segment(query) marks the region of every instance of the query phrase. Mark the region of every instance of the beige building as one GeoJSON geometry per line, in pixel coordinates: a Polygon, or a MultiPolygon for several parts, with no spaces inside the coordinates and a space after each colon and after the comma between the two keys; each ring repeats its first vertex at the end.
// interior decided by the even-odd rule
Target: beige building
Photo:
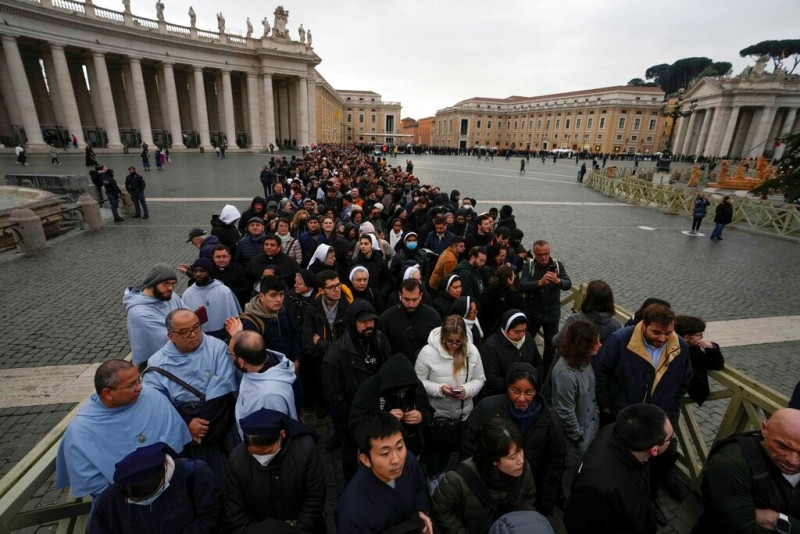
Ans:
{"type": "Polygon", "coordinates": [[[75,135],[79,143],[112,149],[158,143],[177,149],[201,147],[207,149],[224,141],[230,149],[264,150],[269,144],[307,146],[315,142],[345,142],[345,109],[365,97],[366,135],[392,135],[398,126],[401,104],[381,102],[375,93],[347,92],[347,101],[322,78],[314,67],[322,61],[313,50],[311,30],[288,28],[289,12],[278,6],[270,17],[256,17],[256,30],[248,18],[246,36],[227,31],[224,15],[220,12],[216,30],[198,29],[193,9],[186,16],[186,26],[165,20],[162,2],[157,2],[152,19],[131,13],[129,2],[121,2],[121,12],[74,0],[0,0],[3,23],[0,29],[0,142],[10,146],[20,141],[33,151],[46,150],[46,142],[61,142],[75,135]]]}
{"type": "Polygon", "coordinates": [[[678,154],[713,157],[756,158],[762,155],[778,159],[783,155],[784,144],[778,145],[777,139],[784,135],[800,131],[800,123],[797,112],[800,107],[800,75],[789,75],[782,69],[772,73],[764,72],[768,59],[764,58],[735,77],[706,77],[699,80],[684,93],[684,105],[694,105],[694,111],[690,116],[679,119],[673,151],[678,154]]]}
{"type": "Polygon", "coordinates": [[[383,101],[380,94],[370,91],[338,90],[339,94],[345,102],[345,122],[347,143],[378,143],[390,145],[408,142],[407,138],[402,137],[399,130],[402,106],[400,102],[383,101]]]}
{"type": "Polygon", "coordinates": [[[432,146],[432,137],[433,125],[436,118],[433,116],[423,118],[418,120],[418,129],[417,134],[418,138],[417,145],[428,147],[432,146]]]}
{"type": "Polygon", "coordinates": [[[438,111],[433,122],[431,145],[466,148],[480,146],[522,150],[542,150],[565,149],[609,153],[630,153],[651,154],[660,150],[668,132],[666,119],[661,116],[664,94],[661,88],[619,86],[532,97],[512,96],[504,99],[475,97],[438,111]]]}

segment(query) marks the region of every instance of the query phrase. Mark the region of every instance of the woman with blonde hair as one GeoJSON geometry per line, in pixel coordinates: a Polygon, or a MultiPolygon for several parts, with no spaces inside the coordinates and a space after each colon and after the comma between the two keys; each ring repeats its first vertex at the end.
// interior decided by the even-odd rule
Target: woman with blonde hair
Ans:
{"type": "Polygon", "coordinates": [[[295,239],[299,239],[299,236],[306,231],[306,223],[308,219],[309,215],[308,211],[304,209],[299,209],[295,214],[292,220],[290,228],[291,228],[291,234],[295,239]]]}
{"type": "Polygon", "coordinates": [[[453,315],[445,318],[441,326],[432,330],[428,338],[428,344],[421,349],[415,364],[415,372],[425,388],[435,413],[429,435],[426,439],[426,452],[429,478],[429,484],[432,490],[441,478],[451,453],[460,450],[463,423],[472,411],[474,399],[482,389],[485,378],[479,351],[472,342],[471,336],[462,317],[453,315]]]}

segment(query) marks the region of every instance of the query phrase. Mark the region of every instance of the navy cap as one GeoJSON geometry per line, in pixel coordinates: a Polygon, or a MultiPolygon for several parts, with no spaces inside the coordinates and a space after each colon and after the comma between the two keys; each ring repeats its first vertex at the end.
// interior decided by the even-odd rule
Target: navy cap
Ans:
{"type": "Polygon", "coordinates": [[[255,438],[260,442],[273,442],[278,439],[281,430],[286,430],[288,435],[293,436],[306,435],[317,436],[313,430],[283,413],[275,410],[262,408],[238,420],[246,443],[252,441],[251,438],[255,438]]]}
{"type": "Polygon", "coordinates": [[[166,443],[158,442],[153,444],[139,448],[126,456],[119,462],[115,464],[115,470],[113,478],[118,487],[134,486],[164,474],[166,455],[178,456],[166,443]]]}
{"type": "Polygon", "coordinates": [[[213,271],[214,265],[212,260],[206,257],[199,258],[192,264],[191,269],[193,270],[197,268],[203,269],[210,273],[213,271]]]}

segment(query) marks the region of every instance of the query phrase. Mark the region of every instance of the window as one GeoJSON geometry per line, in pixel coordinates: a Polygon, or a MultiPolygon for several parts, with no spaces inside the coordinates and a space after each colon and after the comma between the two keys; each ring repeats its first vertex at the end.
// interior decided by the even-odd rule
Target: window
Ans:
{"type": "Polygon", "coordinates": [[[576,121],[575,125],[576,129],[580,129],[581,128],[581,124],[582,120],[581,118],[577,118],[576,121]]]}
{"type": "Polygon", "coordinates": [[[656,129],[657,125],[657,119],[652,119],[652,117],[649,121],[648,128],[649,131],[653,131],[656,129]]]}
{"type": "Polygon", "coordinates": [[[488,121],[487,122],[487,129],[491,129],[492,125],[492,121],[490,120],[488,121]]]}
{"type": "Polygon", "coordinates": [[[349,113],[347,115],[347,122],[350,123],[352,122],[352,115],[353,114],[349,113]]]}
{"type": "Polygon", "coordinates": [[[523,129],[524,131],[525,127],[525,122],[524,119],[521,123],[521,129],[523,129]]]}
{"type": "Polygon", "coordinates": [[[593,119],[594,118],[590,117],[588,118],[587,119],[587,129],[592,129],[593,125],[593,119]]]}
{"type": "Polygon", "coordinates": [[[603,135],[604,134],[600,133],[598,134],[597,135],[597,140],[599,141],[603,139],[603,135]]]}
{"type": "Polygon", "coordinates": [[[565,129],[569,129],[571,124],[571,118],[570,120],[569,118],[565,120],[565,129]]]}
{"type": "Polygon", "coordinates": [[[549,130],[551,125],[551,121],[549,118],[546,122],[546,129],[549,130]]]}
{"type": "Polygon", "coordinates": [[[560,127],[560,121],[561,123],[560,119],[556,119],[555,126],[556,129],[559,129],[560,127]]]}
{"type": "Polygon", "coordinates": [[[577,134],[574,134],[574,140],[578,140],[579,138],[579,134],[575,133],[577,134]]]}
{"type": "Polygon", "coordinates": [[[509,129],[511,128],[511,121],[507,121],[507,125],[506,128],[509,129]]]}
{"type": "Polygon", "coordinates": [[[537,122],[537,129],[541,129],[542,125],[542,122],[540,118],[537,122]]]}
{"type": "Polygon", "coordinates": [[[641,125],[641,119],[639,118],[635,118],[634,121],[633,126],[633,130],[639,130],[639,129],[641,125]]]}
{"type": "Polygon", "coordinates": [[[631,135],[630,140],[633,141],[637,141],[638,139],[638,135],[631,135]]]}
{"type": "Polygon", "coordinates": [[[600,129],[604,129],[605,125],[605,117],[601,117],[599,120],[599,124],[598,128],[600,129]]]}
{"type": "Polygon", "coordinates": [[[588,133],[584,135],[584,140],[588,141],[589,139],[590,141],[590,133],[589,135],[588,133]]]}
{"type": "Polygon", "coordinates": [[[617,134],[616,137],[616,141],[622,141],[622,136],[623,138],[622,134],[617,134]]]}
{"type": "Polygon", "coordinates": [[[651,143],[653,142],[653,136],[647,136],[646,138],[646,142],[651,143]]]}
{"type": "Polygon", "coordinates": [[[477,129],[480,129],[481,127],[481,121],[479,118],[477,121],[476,127],[477,125],[477,129]]]}
{"type": "Polygon", "coordinates": [[[467,119],[461,119],[460,131],[460,135],[467,135],[468,130],[468,126],[469,120],[467,119]]]}
{"type": "Polygon", "coordinates": [[[518,122],[516,121],[514,121],[514,129],[516,130],[518,127],[518,122]]]}
{"type": "Polygon", "coordinates": [[[359,116],[359,122],[363,124],[364,122],[364,116],[365,115],[361,114],[359,116]]]}
{"type": "Polygon", "coordinates": [[[626,121],[625,117],[620,117],[618,121],[618,126],[617,128],[618,130],[626,128],[625,127],[626,121]]]}
{"type": "Polygon", "coordinates": [[[376,115],[372,114],[374,115],[371,115],[371,122],[372,124],[376,124],[376,115]]]}

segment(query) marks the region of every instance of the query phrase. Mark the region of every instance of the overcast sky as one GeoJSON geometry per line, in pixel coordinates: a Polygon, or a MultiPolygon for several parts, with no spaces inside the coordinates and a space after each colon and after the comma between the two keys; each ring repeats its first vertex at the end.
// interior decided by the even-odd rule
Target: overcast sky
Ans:
{"type": "MultiPolygon", "coordinates": [[[[396,2],[353,0],[286,0],[281,3],[289,12],[288,27],[295,41],[299,24],[312,31],[314,51],[323,59],[317,70],[337,89],[374,90],[386,100],[401,101],[403,117],[423,118],[466,98],[478,96],[503,98],[512,95],[530,96],[626,84],[631,78],[642,77],[649,66],[698,55],[733,63],[734,74],[753,62],[738,55],[740,49],[763,40],[800,38],[800,0],[773,0],[765,4],[748,0],[678,0],[645,2],[630,0],[508,0],[501,2],[466,0],[404,0],[396,2]]],[[[222,9],[228,32],[246,34],[246,17],[251,19],[256,37],[263,33],[262,18],[266,15],[272,27],[276,2],[253,0],[216,1],[202,0],[164,0],[167,21],[189,26],[188,6],[195,8],[198,28],[217,30],[216,12],[222,9]]],[[[155,19],[155,0],[131,0],[133,14],[155,19]]],[[[95,0],[95,4],[122,11],[122,0],[95,0]]]]}

